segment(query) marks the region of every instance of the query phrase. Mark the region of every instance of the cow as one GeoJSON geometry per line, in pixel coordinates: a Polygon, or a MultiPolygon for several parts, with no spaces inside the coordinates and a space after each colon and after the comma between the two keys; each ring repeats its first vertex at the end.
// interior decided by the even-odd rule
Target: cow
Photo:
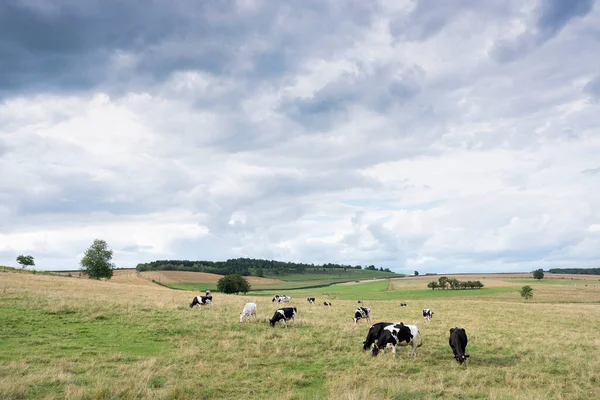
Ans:
{"type": "Polygon", "coordinates": [[[297,311],[296,307],[287,307],[276,310],[273,316],[269,321],[271,326],[274,327],[277,322],[282,320],[287,328],[287,320],[292,319],[292,320],[295,327],[295,319],[297,311]]]}
{"type": "Polygon", "coordinates": [[[311,298],[307,298],[308,303],[313,304],[315,303],[316,299],[313,297],[309,297],[311,298]]]}
{"type": "Polygon", "coordinates": [[[427,308],[422,310],[423,318],[424,316],[425,321],[431,321],[432,317],[434,313],[429,309],[427,308]]]}
{"type": "Polygon", "coordinates": [[[325,305],[323,306],[332,306],[331,302],[324,301],[326,302],[322,303],[325,305]]]}
{"type": "Polygon", "coordinates": [[[291,296],[287,296],[283,295],[282,296],[276,295],[275,296],[272,300],[272,302],[282,303],[283,302],[290,302],[291,300],[291,296]]]}
{"type": "Polygon", "coordinates": [[[209,295],[203,296],[197,296],[195,297],[190,305],[190,308],[193,308],[196,304],[199,307],[203,305],[208,305],[209,308],[212,308],[212,297],[209,293],[209,295]]]}
{"type": "Polygon", "coordinates": [[[407,303],[400,303],[401,308],[402,307],[406,307],[407,305],[407,303]]]}
{"type": "Polygon", "coordinates": [[[396,345],[405,346],[412,345],[411,356],[415,356],[417,348],[423,345],[422,338],[416,325],[405,325],[401,322],[383,322],[372,325],[366,339],[363,343],[363,351],[368,350],[373,344],[372,355],[376,356],[380,350],[385,350],[386,346],[391,346],[395,357],[396,345]]]}
{"type": "Polygon", "coordinates": [[[464,363],[469,356],[469,355],[464,353],[468,342],[466,333],[464,329],[456,327],[450,329],[449,344],[453,351],[456,362],[460,365],[464,363]]]}
{"type": "Polygon", "coordinates": [[[245,317],[248,317],[248,321],[250,316],[254,316],[254,320],[256,321],[257,313],[257,308],[256,303],[252,302],[247,302],[249,303],[246,303],[240,315],[240,323],[242,323],[243,322],[245,317]]]}
{"type": "Polygon", "coordinates": [[[354,319],[354,323],[357,324],[357,322],[361,319],[365,319],[370,322],[370,309],[367,307],[358,307],[355,312],[354,319]]]}

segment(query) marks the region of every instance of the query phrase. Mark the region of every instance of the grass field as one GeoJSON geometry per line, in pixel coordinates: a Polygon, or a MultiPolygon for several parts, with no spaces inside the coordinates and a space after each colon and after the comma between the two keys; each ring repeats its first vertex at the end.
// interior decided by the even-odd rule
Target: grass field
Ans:
{"type": "Polygon", "coordinates": [[[188,308],[193,294],[141,283],[101,281],[0,271],[0,399],[88,398],[92,399],[127,398],[161,399],[427,399],[444,398],[475,399],[600,399],[599,376],[600,287],[597,280],[558,280],[554,285],[517,277],[493,276],[479,278],[486,286],[481,290],[433,291],[424,287],[432,277],[395,279],[300,290],[293,295],[299,313],[296,328],[269,327],[267,322],[276,308],[269,297],[214,294],[213,310],[188,308]],[[354,326],[351,320],[358,298],[372,309],[372,323],[384,320],[418,324],[425,341],[413,360],[405,349],[394,359],[389,355],[374,358],[360,350],[369,326],[365,321],[354,326]],[[457,367],[447,342],[449,327],[463,326],[469,336],[469,368],[457,367]],[[239,313],[246,301],[258,302],[258,321],[239,324],[239,313]],[[299,296],[311,292],[318,301],[333,299],[333,307],[310,305],[299,296]],[[527,303],[517,294],[524,281],[534,287],[534,298],[527,303]],[[426,306],[435,312],[432,322],[424,323],[420,313],[426,306]],[[399,307],[399,300],[407,300],[408,307],[399,307]]]}
{"type": "MultiPolygon", "coordinates": [[[[308,271],[303,274],[292,274],[267,276],[263,278],[259,277],[245,277],[251,285],[250,293],[258,292],[255,294],[271,295],[283,290],[288,291],[310,288],[320,288],[337,283],[389,278],[390,277],[399,277],[399,274],[368,270],[354,270],[350,269],[346,271],[335,269],[324,271],[308,271]]],[[[152,278],[165,284],[169,287],[176,289],[195,291],[202,292],[208,289],[215,290],[218,278],[208,279],[205,276],[211,275],[215,277],[220,277],[219,275],[198,273],[194,272],[185,272],[186,275],[180,275],[175,279],[168,279],[152,278]]],[[[155,271],[151,274],[160,274],[162,275],[178,271],[155,271]]],[[[141,274],[145,277],[150,278],[150,272],[145,272],[141,274]]]]}

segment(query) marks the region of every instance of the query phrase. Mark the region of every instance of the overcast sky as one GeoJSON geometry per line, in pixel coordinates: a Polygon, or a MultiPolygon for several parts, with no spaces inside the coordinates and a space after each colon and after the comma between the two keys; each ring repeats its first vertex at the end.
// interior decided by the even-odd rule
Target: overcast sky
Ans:
{"type": "Polygon", "coordinates": [[[591,0],[388,1],[296,1],[0,0],[0,264],[16,266],[16,255],[33,254],[38,269],[74,269],[94,238],[107,240],[118,268],[158,259],[222,260],[245,257],[314,263],[372,264],[402,273],[529,271],[543,267],[600,267],[600,5],[591,0]]]}

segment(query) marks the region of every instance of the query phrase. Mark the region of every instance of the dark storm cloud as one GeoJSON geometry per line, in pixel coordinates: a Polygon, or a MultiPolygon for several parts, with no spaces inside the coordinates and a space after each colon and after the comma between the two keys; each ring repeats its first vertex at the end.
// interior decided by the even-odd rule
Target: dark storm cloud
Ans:
{"type": "Polygon", "coordinates": [[[359,2],[353,2],[356,7],[341,7],[316,1],[288,3],[247,11],[236,9],[236,1],[210,2],[196,2],[185,0],[161,2],[107,0],[102,2],[90,1],[23,2],[14,0],[5,0],[0,3],[0,96],[21,92],[55,92],[85,90],[101,85],[117,90],[124,81],[128,87],[155,82],[168,76],[174,71],[190,69],[209,71],[214,74],[233,74],[238,69],[238,61],[250,61],[253,67],[244,73],[256,78],[281,75],[298,65],[297,60],[315,51],[310,44],[319,35],[324,43],[336,44],[340,40],[348,40],[349,27],[368,24],[373,7],[359,2]],[[269,41],[267,48],[250,49],[248,54],[243,54],[244,42],[251,43],[253,39],[269,41]],[[117,59],[120,54],[133,57],[133,65],[119,66],[117,59]],[[335,22],[324,24],[321,19],[328,16],[335,22]],[[335,19],[336,15],[343,12],[343,18],[335,19]],[[250,60],[238,60],[243,56],[250,60]]]}

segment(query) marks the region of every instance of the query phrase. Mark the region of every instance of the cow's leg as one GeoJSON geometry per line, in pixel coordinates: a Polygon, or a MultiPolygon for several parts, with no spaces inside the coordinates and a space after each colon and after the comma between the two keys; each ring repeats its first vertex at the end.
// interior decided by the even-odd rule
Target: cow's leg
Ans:
{"type": "Polygon", "coordinates": [[[393,345],[392,347],[393,357],[396,358],[396,345],[393,345]]]}

